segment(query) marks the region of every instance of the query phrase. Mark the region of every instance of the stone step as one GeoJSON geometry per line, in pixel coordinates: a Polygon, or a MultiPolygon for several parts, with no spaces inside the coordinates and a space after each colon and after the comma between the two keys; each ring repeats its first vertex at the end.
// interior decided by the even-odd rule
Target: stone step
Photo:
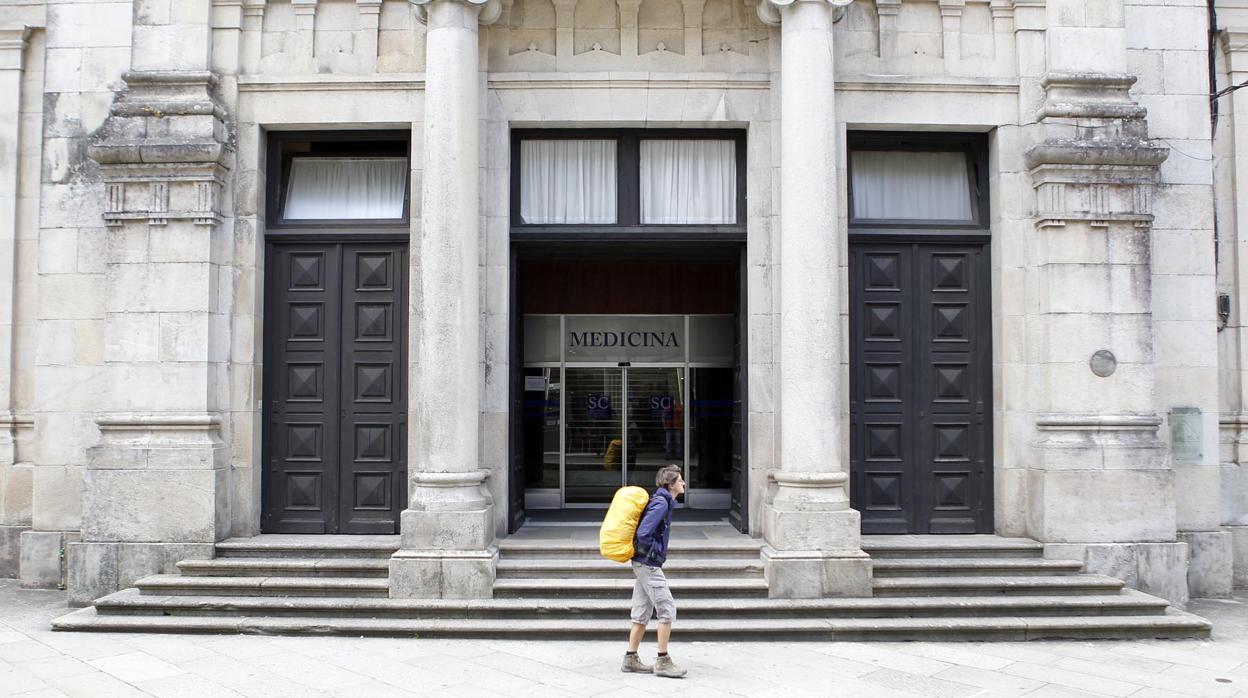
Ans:
{"type": "Polygon", "coordinates": [[[873,560],[873,569],[875,578],[900,577],[961,576],[1068,575],[1081,573],[1083,566],[1080,561],[1037,558],[884,558],[873,560]]]}
{"type": "Polygon", "coordinates": [[[1038,558],[1043,556],[1044,545],[1034,540],[1025,538],[1011,538],[992,535],[874,535],[862,537],[862,547],[873,559],[896,558],[912,559],[917,558],[1022,557],[1038,558]]]}
{"type": "Polygon", "coordinates": [[[1003,594],[1048,595],[1061,594],[1100,594],[1115,593],[1125,586],[1121,580],[1105,576],[1080,574],[1057,576],[984,576],[910,577],[876,578],[873,582],[875,596],[957,596],[1003,594]]]}
{"type": "Polygon", "coordinates": [[[247,538],[233,538],[217,543],[215,547],[217,558],[245,557],[250,558],[286,558],[315,559],[330,558],[390,558],[399,547],[400,540],[398,535],[300,535],[266,534],[247,538]]]}
{"type": "Polygon", "coordinates": [[[352,597],[388,597],[388,578],[304,577],[249,577],[153,575],[138,580],[135,585],[143,595],[266,596],[274,597],[289,596],[352,597]]]}
{"type": "MultiPolygon", "coordinates": [[[[497,579],[583,578],[633,578],[633,571],[630,565],[603,559],[576,558],[570,559],[500,559],[497,565],[497,579]]],[[[763,565],[760,559],[697,559],[693,560],[675,559],[668,561],[664,566],[664,570],[671,575],[686,579],[697,578],[763,578],[763,565]]]]}
{"type": "MultiPolygon", "coordinates": [[[[589,559],[606,560],[600,555],[597,541],[536,540],[528,539],[522,540],[504,539],[498,542],[500,560],[539,559],[589,559]]],[[[721,559],[759,559],[762,546],[761,540],[741,536],[740,538],[728,538],[721,540],[673,540],[670,544],[668,560],[721,559]]]]}
{"type": "Polygon", "coordinates": [[[270,577],[340,577],[383,578],[388,576],[389,558],[258,558],[232,557],[207,560],[186,560],[176,563],[180,573],[189,576],[270,577]]]}
{"type": "MultiPolygon", "coordinates": [[[[497,579],[494,585],[494,596],[499,598],[630,598],[634,582],[633,578],[607,579],[569,579],[548,578],[544,579],[497,579]]],[[[669,579],[669,585],[676,598],[744,598],[767,597],[769,588],[763,578],[710,578],[706,579],[669,579]]]]}
{"type": "MultiPolygon", "coordinates": [[[[682,640],[774,640],[855,641],[868,640],[987,641],[1051,639],[1208,638],[1211,624],[1197,616],[1171,610],[1164,615],[1081,617],[911,618],[790,619],[690,619],[679,623],[682,640]]],[[[622,636],[619,619],[426,619],[257,617],[237,616],[144,616],[100,615],[93,607],[75,611],[52,622],[55,630],[126,632],[281,634],[417,637],[466,637],[542,639],[617,639],[622,636]]]]}
{"type": "MultiPolygon", "coordinates": [[[[101,615],[146,615],[287,617],[442,618],[598,618],[619,620],[628,616],[630,604],[627,599],[504,598],[467,600],[362,598],[197,596],[152,596],[130,589],[98,599],[94,605],[101,615]]],[[[1032,596],[861,598],[780,600],[765,598],[743,599],[696,598],[679,600],[680,620],[693,618],[720,619],[747,618],[809,618],[972,617],[1154,615],[1164,614],[1168,604],[1162,599],[1128,590],[1122,594],[1095,596],[1032,596]]]]}

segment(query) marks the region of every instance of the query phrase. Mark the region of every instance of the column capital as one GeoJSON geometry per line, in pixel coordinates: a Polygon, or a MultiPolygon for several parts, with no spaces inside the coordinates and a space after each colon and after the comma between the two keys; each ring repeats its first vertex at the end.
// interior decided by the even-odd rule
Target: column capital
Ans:
{"type": "MultiPolygon", "coordinates": [[[[443,0],[449,2],[459,2],[469,7],[474,7],[479,10],[478,21],[479,25],[488,26],[494,24],[502,14],[502,2],[498,0],[443,0]]],[[[410,3],[416,7],[419,21],[423,24],[427,22],[427,6],[438,0],[409,0],[410,3]]]]}
{"type": "Polygon", "coordinates": [[[24,55],[27,48],[27,41],[30,34],[31,28],[24,25],[14,27],[0,27],[0,70],[22,70],[24,62],[24,55]]]}
{"type": "Polygon", "coordinates": [[[779,26],[781,22],[781,8],[803,2],[826,4],[832,7],[835,13],[834,22],[840,20],[848,7],[855,0],[760,0],[757,9],[757,13],[760,20],[769,26],[779,26]]]}

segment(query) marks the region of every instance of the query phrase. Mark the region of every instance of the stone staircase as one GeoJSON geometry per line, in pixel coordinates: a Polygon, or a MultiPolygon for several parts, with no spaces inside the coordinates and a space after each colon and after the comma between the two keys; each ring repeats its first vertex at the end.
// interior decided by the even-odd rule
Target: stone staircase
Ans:
{"type": "MultiPolygon", "coordinates": [[[[620,639],[626,629],[632,577],[629,567],[602,559],[588,534],[553,540],[549,529],[502,540],[493,600],[412,600],[387,598],[387,560],[398,545],[397,537],[273,536],[228,540],[218,545],[215,559],[181,561],[177,575],[154,575],[54,621],[57,630],[226,633],[321,634],[404,636],[620,639]]],[[[721,529],[713,536],[681,537],[678,525],[666,569],[678,604],[677,632],[683,640],[1024,640],[1054,638],[1149,638],[1208,637],[1211,625],[1202,618],[1171,608],[1161,599],[1125,588],[1119,579],[1081,573],[1080,562],[1043,559],[1043,546],[1035,541],[987,536],[889,536],[864,538],[864,547],[876,562],[874,598],[783,600],[768,598],[757,540],[721,529]]]]}

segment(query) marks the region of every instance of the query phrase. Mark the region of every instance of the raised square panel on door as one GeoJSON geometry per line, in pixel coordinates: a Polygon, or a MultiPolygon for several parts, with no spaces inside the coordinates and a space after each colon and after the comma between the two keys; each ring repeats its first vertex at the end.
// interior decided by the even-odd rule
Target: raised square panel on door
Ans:
{"type": "Polygon", "coordinates": [[[398,533],[399,512],[406,506],[407,479],[406,456],[406,366],[407,248],[405,243],[344,244],[344,272],[342,298],[344,313],[342,404],[343,413],[339,509],[344,533],[398,533]]]}
{"type": "Polygon", "coordinates": [[[335,531],[337,455],[339,448],[337,387],[340,352],[337,327],[340,311],[338,284],[339,248],[334,244],[273,244],[267,247],[265,282],[264,428],[263,435],[264,470],[262,531],[293,533],[322,533],[335,531]]]}

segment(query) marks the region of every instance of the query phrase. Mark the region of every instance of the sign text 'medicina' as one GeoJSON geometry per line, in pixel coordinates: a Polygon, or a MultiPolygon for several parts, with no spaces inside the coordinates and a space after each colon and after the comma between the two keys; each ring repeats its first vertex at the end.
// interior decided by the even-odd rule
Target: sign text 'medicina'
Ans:
{"type": "Polygon", "coordinates": [[[639,348],[679,348],[680,345],[675,332],[660,331],[581,331],[579,332],[569,332],[569,347],[575,348],[588,347],[601,347],[605,348],[616,347],[639,348]]]}
{"type": "Polygon", "coordinates": [[[565,316],[564,329],[565,355],[568,361],[619,362],[685,362],[686,343],[684,320],[683,316],[565,316]]]}

